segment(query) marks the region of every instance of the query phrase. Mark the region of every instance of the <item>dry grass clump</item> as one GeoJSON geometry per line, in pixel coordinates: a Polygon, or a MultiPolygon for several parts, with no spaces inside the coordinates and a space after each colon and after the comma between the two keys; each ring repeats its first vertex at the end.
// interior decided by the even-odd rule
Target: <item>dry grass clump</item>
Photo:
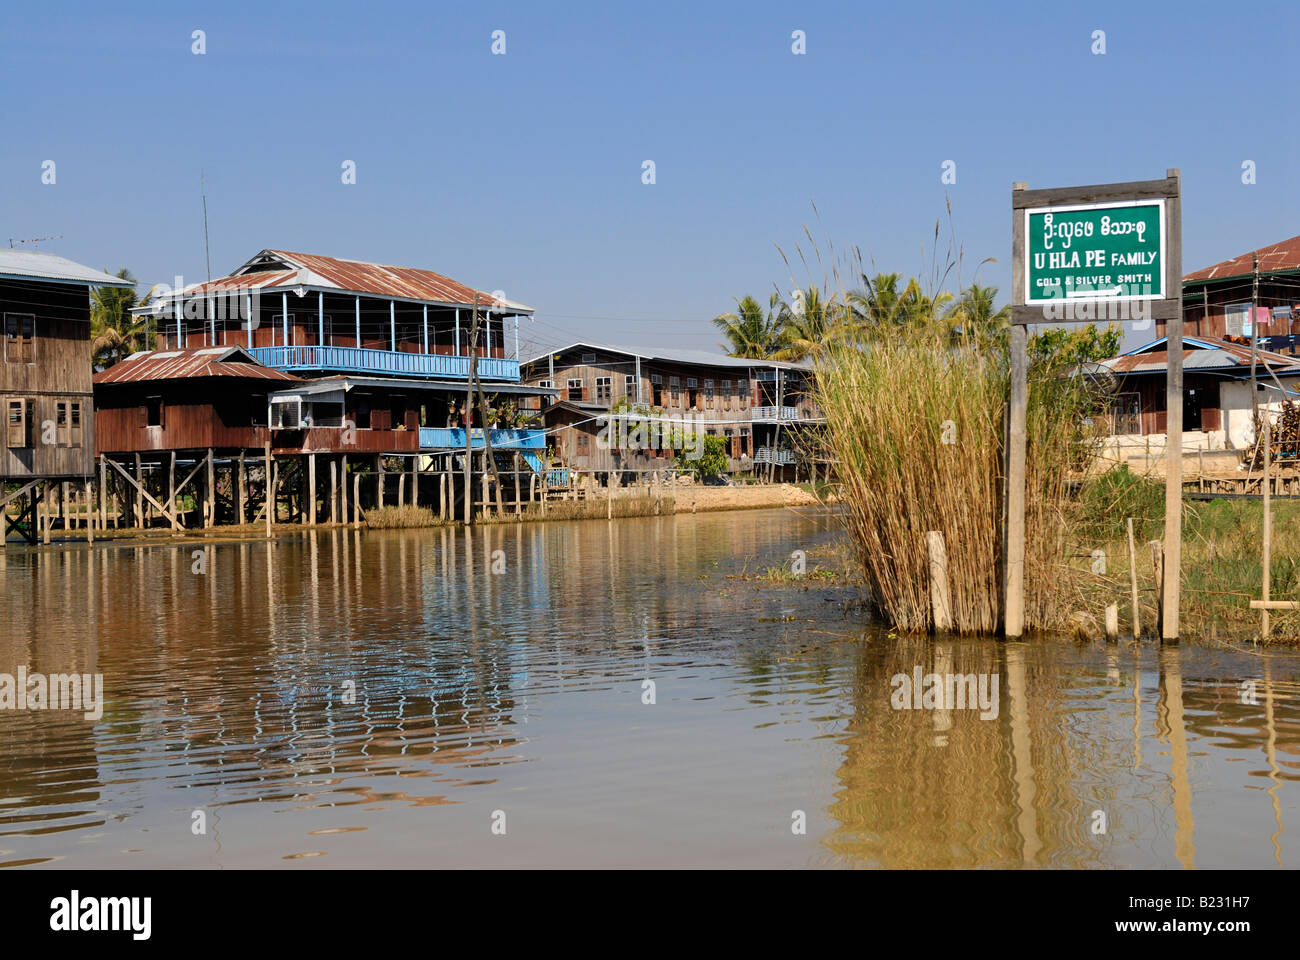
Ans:
{"type": "MultiPolygon", "coordinates": [[[[1010,384],[1002,352],[968,349],[936,339],[917,338],[833,348],[816,364],[816,398],[826,417],[826,442],[838,464],[847,529],[864,573],[870,601],[895,628],[910,632],[929,631],[933,625],[926,532],[939,530],[945,539],[954,630],[964,634],[993,634],[1000,630],[1003,605],[1001,563],[1004,411],[1010,384]]],[[[1047,377],[1033,384],[1028,422],[1029,442],[1026,513],[1026,626],[1031,629],[1059,628],[1068,616],[1059,599],[1058,578],[1067,567],[1066,534],[1071,506],[1063,494],[1066,475],[1080,448],[1080,412],[1084,399],[1068,378],[1047,377]]]]}

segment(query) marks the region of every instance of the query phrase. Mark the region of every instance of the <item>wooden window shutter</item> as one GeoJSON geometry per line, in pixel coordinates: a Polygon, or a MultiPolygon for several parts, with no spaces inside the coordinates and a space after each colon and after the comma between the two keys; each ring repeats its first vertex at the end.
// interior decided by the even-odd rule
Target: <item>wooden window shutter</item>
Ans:
{"type": "Polygon", "coordinates": [[[81,412],[82,406],[80,402],[72,402],[70,405],[70,445],[74,447],[82,447],[82,431],[81,412]]]}
{"type": "Polygon", "coordinates": [[[1202,409],[1202,427],[1203,431],[1218,431],[1221,427],[1221,411],[1219,407],[1215,406],[1208,406],[1202,409]]]}
{"type": "Polygon", "coordinates": [[[6,422],[7,446],[11,448],[20,448],[25,446],[26,430],[26,402],[21,399],[9,399],[6,405],[6,422]]]}

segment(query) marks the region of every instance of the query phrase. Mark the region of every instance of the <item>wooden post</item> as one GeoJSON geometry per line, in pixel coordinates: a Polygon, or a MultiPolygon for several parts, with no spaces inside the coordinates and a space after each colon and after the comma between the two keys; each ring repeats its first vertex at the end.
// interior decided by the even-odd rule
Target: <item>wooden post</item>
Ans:
{"type": "Polygon", "coordinates": [[[1105,611],[1105,629],[1107,640],[1111,642],[1118,641],[1119,623],[1118,603],[1113,603],[1106,606],[1105,611]]]}
{"type": "MultiPolygon", "coordinates": [[[[175,474],[176,472],[176,450],[170,451],[169,461],[168,490],[167,508],[172,517],[177,517],[177,504],[175,474]]],[[[174,519],[171,525],[173,530],[178,529],[178,524],[174,519]]]]}
{"type": "Polygon", "coordinates": [[[947,568],[946,547],[942,532],[938,531],[927,531],[926,537],[929,560],[931,605],[932,609],[932,624],[935,632],[944,633],[951,632],[953,625],[947,568]]]}
{"type": "Polygon", "coordinates": [[[246,512],[245,505],[247,497],[247,482],[245,458],[245,451],[241,449],[239,453],[236,493],[237,505],[237,521],[240,526],[244,525],[246,521],[246,512]]]}
{"type": "Polygon", "coordinates": [[[340,472],[340,519],[342,523],[346,524],[348,515],[348,488],[347,457],[346,454],[341,457],[340,472]]]}
{"type": "Polygon", "coordinates": [[[92,485],[90,480],[84,481],[84,495],[85,509],[84,514],[86,526],[87,543],[94,543],[94,517],[93,506],[92,485]]]}
{"type": "Polygon", "coordinates": [[[440,474],[439,481],[439,518],[446,521],[448,514],[447,491],[448,471],[443,470],[440,474]]]}
{"type": "Polygon", "coordinates": [[[335,526],[338,522],[338,496],[337,461],[332,457],[329,462],[330,484],[330,524],[335,526]]]}
{"type": "Polygon", "coordinates": [[[311,452],[308,456],[308,468],[307,491],[309,501],[308,516],[308,522],[310,526],[315,526],[317,522],[316,479],[316,454],[311,452]]]}
{"type": "Polygon", "coordinates": [[[136,487],[135,508],[138,528],[144,529],[145,524],[144,517],[143,494],[143,482],[141,456],[137,452],[134,457],[136,487]]]}
{"type": "Polygon", "coordinates": [[[207,457],[206,482],[206,507],[204,521],[205,529],[215,525],[216,495],[215,460],[213,448],[208,448],[207,457]]]}
{"type": "Polygon", "coordinates": [[[397,504],[399,507],[405,505],[406,489],[406,474],[404,470],[398,473],[398,491],[397,504]]]}
{"type": "Polygon", "coordinates": [[[1141,634],[1138,581],[1136,565],[1136,556],[1133,518],[1129,517],[1127,523],[1127,527],[1130,567],[1131,597],[1133,626],[1135,639],[1140,638],[1141,634]]]}
{"type": "Polygon", "coordinates": [[[360,525],[360,489],[361,477],[360,473],[354,473],[353,478],[354,482],[353,499],[353,527],[359,529],[360,525]]]}
{"type": "Polygon", "coordinates": [[[100,524],[101,530],[106,530],[108,525],[108,488],[107,465],[104,459],[106,455],[101,453],[99,467],[100,471],[99,486],[100,518],[100,524]]]}
{"type": "Polygon", "coordinates": [[[269,539],[272,534],[272,528],[275,498],[273,486],[273,474],[271,444],[269,440],[264,443],[265,501],[265,512],[266,534],[269,539]]]}
{"type": "Polygon", "coordinates": [[[42,541],[44,545],[49,545],[51,541],[52,515],[49,502],[51,494],[52,485],[48,480],[42,483],[43,493],[42,499],[44,508],[44,519],[42,537],[42,541]]]}
{"type": "Polygon", "coordinates": [[[1161,542],[1157,540],[1149,541],[1149,546],[1152,554],[1153,572],[1156,587],[1157,605],[1157,631],[1163,638],[1164,604],[1164,582],[1165,576],[1163,551],[1161,542]]]}
{"type": "MultiPolygon", "coordinates": [[[[1018,639],[1024,630],[1024,579],[1027,428],[1027,331],[1024,325],[1016,324],[1011,327],[1011,373],[1010,440],[1006,497],[1007,513],[1007,541],[1004,548],[1006,558],[1005,609],[1004,633],[1007,639],[1018,639]]],[[[1013,264],[1021,264],[1021,259],[1015,255],[1013,264]]],[[[1013,273],[1020,273],[1020,268],[1013,265],[1013,273]]]]}
{"type": "Polygon", "coordinates": [[[385,470],[382,456],[377,458],[377,493],[376,508],[381,508],[384,506],[385,494],[385,470]]]}
{"type": "MultiPolygon", "coordinates": [[[[1264,641],[1269,641],[1271,634],[1271,624],[1268,604],[1271,590],[1271,549],[1272,543],[1270,463],[1271,457],[1271,425],[1266,407],[1263,414],[1264,455],[1263,470],[1264,489],[1263,496],[1262,578],[1262,599],[1266,605],[1261,610],[1261,636],[1264,641]]],[[[1252,324],[1252,337],[1255,329],[1252,324]]]]}
{"type": "Polygon", "coordinates": [[[1173,181],[1174,193],[1166,201],[1167,254],[1169,262],[1166,266],[1163,293],[1173,302],[1174,310],[1167,320],[1166,479],[1166,506],[1163,567],[1164,582],[1161,616],[1161,637],[1165,642],[1178,642],[1179,630],[1182,528],[1183,351],[1181,211],[1179,170],[1171,168],[1167,172],[1167,179],[1173,181]]]}

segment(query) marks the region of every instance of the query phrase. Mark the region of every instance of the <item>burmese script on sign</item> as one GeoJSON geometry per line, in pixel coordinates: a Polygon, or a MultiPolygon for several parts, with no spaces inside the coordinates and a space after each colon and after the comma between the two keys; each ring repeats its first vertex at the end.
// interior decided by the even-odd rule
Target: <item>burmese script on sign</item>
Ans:
{"type": "Polygon", "coordinates": [[[1164,297],[1164,200],[1153,200],[1128,203],[1037,208],[1026,211],[1026,303],[1042,303],[1068,299],[1107,300],[1156,299],[1164,297]]]}

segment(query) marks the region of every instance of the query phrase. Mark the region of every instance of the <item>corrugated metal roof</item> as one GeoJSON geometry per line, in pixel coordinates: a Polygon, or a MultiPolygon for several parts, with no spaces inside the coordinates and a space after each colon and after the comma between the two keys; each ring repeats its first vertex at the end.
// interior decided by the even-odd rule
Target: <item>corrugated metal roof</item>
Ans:
{"type": "Polygon", "coordinates": [[[1253,257],[1257,254],[1259,258],[1259,269],[1261,273],[1285,270],[1300,270],[1300,235],[1278,243],[1252,251],[1186,275],[1183,282],[1225,279],[1253,275],[1253,257]]]}
{"type": "MultiPolygon", "coordinates": [[[[1225,370],[1235,372],[1249,372],[1251,360],[1249,344],[1239,344],[1215,338],[1184,337],[1183,366],[1185,370],[1225,370]]],[[[1100,365],[1120,374],[1161,373],[1166,372],[1169,352],[1165,348],[1166,338],[1161,338],[1123,355],[1102,361],[1100,365]]],[[[1256,349],[1257,364],[1264,369],[1271,368],[1276,374],[1300,375],[1300,359],[1266,350],[1256,349]]]]}
{"type": "Polygon", "coordinates": [[[30,279],[52,282],[83,283],[100,286],[133,287],[132,283],[56,255],[34,251],[11,249],[0,249],[0,276],[21,279],[30,279]]]}
{"type": "MultiPolygon", "coordinates": [[[[433,271],[271,249],[265,249],[230,275],[209,282],[189,285],[182,291],[181,296],[192,297],[220,291],[299,287],[353,294],[369,295],[442,305],[472,307],[476,296],[482,309],[498,304],[492,294],[474,289],[433,271]],[[257,269],[278,266],[284,269],[257,269]]],[[[512,311],[532,313],[532,308],[503,298],[500,304],[512,311]]]]}
{"type": "Polygon", "coordinates": [[[811,368],[807,363],[739,358],[720,353],[683,348],[657,349],[650,350],[609,345],[590,341],[580,341],[540,354],[522,363],[530,364],[545,360],[550,356],[564,353],[581,347],[653,361],[657,360],[697,365],[739,368],[773,368],[807,370],[811,368]]]}
{"type": "Polygon", "coordinates": [[[256,379],[289,382],[301,382],[301,377],[261,365],[240,346],[226,346],[170,351],[147,351],[133,354],[114,365],[94,375],[93,382],[99,384],[213,377],[256,379]]]}

